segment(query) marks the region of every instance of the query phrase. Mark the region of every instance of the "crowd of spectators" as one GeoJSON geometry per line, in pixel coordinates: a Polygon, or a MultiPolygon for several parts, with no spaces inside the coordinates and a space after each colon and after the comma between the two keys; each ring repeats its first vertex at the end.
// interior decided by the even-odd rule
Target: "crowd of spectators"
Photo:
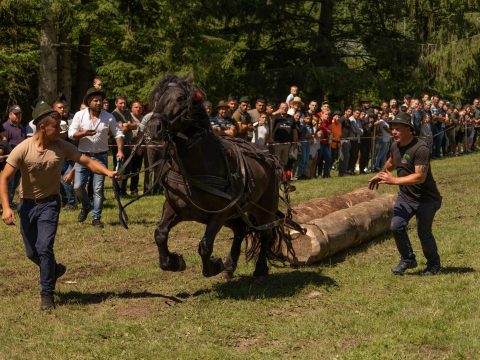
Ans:
{"type": "Polygon", "coordinates": [[[480,129],[480,101],[477,97],[472,104],[464,105],[447,101],[438,96],[425,94],[420,98],[414,98],[410,95],[405,95],[402,100],[392,99],[374,105],[368,98],[361,98],[358,107],[348,106],[342,111],[332,110],[328,101],[321,102],[313,99],[308,102],[303,102],[297,86],[292,86],[284,102],[277,105],[262,98],[256,99],[254,108],[250,108],[250,99],[241,96],[240,100],[233,96],[219,102],[216,108],[216,117],[212,113],[212,104],[206,101],[205,108],[211,119],[211,127],[218,135],[241,137],[271,151],[278,156],[287,173],[294,179],[327,178],[331,176],[332,170],[337,171],[339,176],[344,176],[381,171],[388,156],[391,142],[391,134],[389,122],[400,112],[408,113],[415,130],[415,135],[424,140],[429,146],[432,159],[460,155],[477,150],[477,140],[480,129]]]}
{"type": "MultiPolygon", "coordinates": [[[[278,156],[289,178],[301,180],[320,177],[329,178],[334,171],[339,177],[381,171],[388,156],[391,140],[389,121],[400,112],[409,113],[416,135],[428,143],[432,160],[477,151],[477,141],[480,128],[480,100],[476,98],[470,106],[447,101],[436,95],[424,95],[418,99],[406,94],[402,100],[392,99],[374,105],[368,98],[362,98],[358,107],[348,106],[341,111],[331,109],[329,102],[313,99],[304,103],[297,86],[292,86],[284,102],[277,104],[260,97],[253,102],[246,95],[239,98],[232,96],[218,102],[215,108],[210,101],[204,101],[205,110],[209,116],[213,132],[220,136],[233,136],[252,142],[278,156]]],[[[123,135],[123,154],[128,158],[131,147],[141,135],[142,123],[151,116],[140,101],[134,101],[128,106],[126,97],[118,95],[115,99],[115,108],[111,110],[109,100],[102,98],[102,112],[112,115],[123,135]]],[[[36,130],[32,123],[27,124],[23,121],[21,108],[16,104],[8,108],[8,119],[0,124],[0,172],[6,156],[13,148],[36,130]]],[[[74,114],[69,112],[65,101],[59,100],[52,105],[53,109],[59,112],[62,120],[62,135],[78,146],[79,138],[75,137],[71,127],[73,119],[80,116],[88,104],[84,102],[80,110],[74,114]]],[[[77,208],[77,197],[71,182],[74,178],[75,164],[67,161],[62,171],[62,191],[64,204],[69,211],[77,208]]],[[[162,158],[161,148],[139,148],[125,171],[135,173],[162,158]]],[[[158,194],[162,192],[161,185],[154,181],[155,168],[145,174],[143,192],[158,194]]],[[[127,179],[122,182],[120,190],[123,196],[139,194],[139,175],[130,178],[129,195],[127,191],[127,179]]],[[[117,145],[114,136],[110,136],[109,147],[113,161],[113,169],[117,168],[117,145]]],[[[13,207],[14,194],[20,180],[20,171],[9,185],[9,200],[13,207]]],[[[98,76],[93,82],[94,88],[100,91],[104,85],[98,76]]],[[[94,191],[93,180],[89,179],[89,191],[91,202],[94,191]]],[[[82,192],[82,202],[86,201],[82,192]]]]}

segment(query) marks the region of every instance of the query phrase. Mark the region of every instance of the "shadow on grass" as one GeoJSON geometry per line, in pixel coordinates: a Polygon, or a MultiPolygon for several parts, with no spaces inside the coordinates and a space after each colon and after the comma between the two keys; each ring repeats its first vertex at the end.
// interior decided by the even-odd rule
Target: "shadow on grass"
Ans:
{"type": "Polygon", "coordinates": [[[117,293],[118,292],[108,292],[86,293],[75,291],[68,291],[70,292],[58,293],[58,304],[62,305],[71,304],[80,304],[84,305],[93,304],[97,304],[101,303],[110,298],[131,299],[156,298],[161,298],[172,301],[175,303],[182,303],[182,300],[174,296],[170,296],[161,294],[151,293],[146,291],[140,292],[129,292],[129,291],[117,293]]]}
{"type": "Polygon", "coordinates": [[[317,272],[309,271],[294,271],[275,273],[259,280],[259,279],[249,276],[242,276],[231,280],[227,282],[214,285],[212,291],[215,291],[221,299],[226,299],[249,300],[257,298],[283,298],[290,297],[296,294],[306,287],[310,285],[329,288],[338,286],[334,279],[321,275],[317,272]]]}
{"type": "MultiPolygon", "coordinates": [[[[462,274],[473,273],[477,271],[471,267],[462,267],[448,266],[444,266],[446,267],[441,267],[439,272],[436,276],[440,275],[453,274],[462,274]]],[[[422,270],[421,270],[411,273],[407,273],[404,275],[411,275],[422,276],[422,270]]]]}

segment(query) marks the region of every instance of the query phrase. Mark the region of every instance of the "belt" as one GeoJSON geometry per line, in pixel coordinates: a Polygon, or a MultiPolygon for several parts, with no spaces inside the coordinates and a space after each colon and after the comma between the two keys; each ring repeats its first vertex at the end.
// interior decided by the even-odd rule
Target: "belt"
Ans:
{"type": "Polygon", "coordinates": [[[43,198],[34,199],[24,198],[20,199],[24,202],[29,202],[37,204],[43,203],[51,201],[58,200],[60,195],[56,194],[55,195],[51,195],[43,198]]]}
{"type": "Polygon", "coordinates": [[[103,152],[94,153],[90,152],[81,152],[82,154],[87,156],[90,157],[102,156],[108,154],[108,151],[105,151],[103,152]]]}

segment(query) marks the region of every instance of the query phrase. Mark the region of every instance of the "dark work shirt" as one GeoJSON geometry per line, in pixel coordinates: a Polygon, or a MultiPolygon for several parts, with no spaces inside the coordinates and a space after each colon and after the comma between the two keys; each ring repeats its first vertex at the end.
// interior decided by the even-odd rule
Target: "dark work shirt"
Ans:
{"type": "Polygon", "coordinates": [[[346,139],[355,137],[356,133],[355,135],[354,131],[353,131],[351,122],[348,118],[344,117],[341,117],[339,120],[340,124],[341,122],[342,130],[341,139],[346,139]]]}
{"type": "Polygon", "coordinates": [[[289,142],[293,141],[293,132],[296,127],[294,119],[289,114],[284,117],[280,116],[275,117],[273,127],[273,138],[274,142],[282,143],[289,142]]]}
{"type": "Polygon", "coordinates": [[[409,144],[403,147],[401,147],[398,143],[394,142],[391,147],[391,152],[394,166],[396,167],[398,177],[403,177],[415,173],[415,165],[426,165],[428,168],[426,180],[422,184],[408,185],[400,185],[400,193],[406,195],[407,199],[415,203],[422,202],[433,202],[441,199],[441,197],[433,177],[430,166],[430,151],[428,146],[424,141],[414,137],[409,144]]]}

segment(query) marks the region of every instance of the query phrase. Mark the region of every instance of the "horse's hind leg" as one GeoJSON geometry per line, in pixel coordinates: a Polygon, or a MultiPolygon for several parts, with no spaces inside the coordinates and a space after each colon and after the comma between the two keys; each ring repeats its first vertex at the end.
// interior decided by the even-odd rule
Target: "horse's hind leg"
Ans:
{"type": "Polygon", "coordinates": [[[237,265],[241,250],[241,245],[243,240],[248,232],[248,227],[244,221],[240,217],[227,224],[228,227],[231,228],[234,234],[233,240],[230,252],[225,260],[224,265],[224,276],[228,279],[232,278],[237,265]]]}
{"type": "Polygon", "coordinates": [[[166,201],[164,204],[162,217],[158,226],[155,232],[155,239],[158,249],[160,266],[162,270],[171,271],[183,271],[186,267],[185,261],[184,261],[182,256],[174,253],[171,253],[168,248],[168,236],[169,232],[181,219],[166,201]]]}
{"type": "Polygon", "coordinates": [[[202,265],[203,267],[202,272],[204,276],[208,277],[216,275],[223,271],[224,267],[222,260],[219,258],[215,258],[211,257],[213,250],[214,241],[217,234],[223,225],[225,221],[223,216],[214,216],[207,222],[205,233],[203,238],[199,244],[198,251],[202,259],[202,265]]]}

